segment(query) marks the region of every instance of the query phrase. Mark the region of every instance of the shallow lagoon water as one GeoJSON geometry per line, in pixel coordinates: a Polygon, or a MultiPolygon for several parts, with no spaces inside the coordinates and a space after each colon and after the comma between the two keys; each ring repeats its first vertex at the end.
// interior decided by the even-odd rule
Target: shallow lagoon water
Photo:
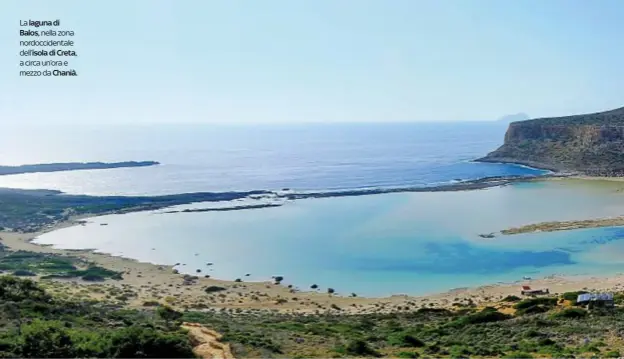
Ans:
{"type": "Polygon", "coordinates": [[[483,190],[458,192],[400,193],[366,196],[299,200],[274,208],[220,212],[182,213],[143,212],[92,218],[90,224],[62,229],[42,235],[37,242],[62,248],[89,249],[161,264],[186,263],[179,270],[194,275],[196,269],[220,279],[268,280],[273,275],[283,275],[286,283],[305,289],[312,284],[335,288],[339,293],[378,296],[401,293],[423,294],[464,287],[520,280],[525,275],[537,278],[553,274],[609,274],[624,271],[624,228],[606,228],[517,235],[483,239],[477,235],[535,222],[605,217],[624,214],[623,183],[609,182],[561,180],[519,184],[483,190]]]}

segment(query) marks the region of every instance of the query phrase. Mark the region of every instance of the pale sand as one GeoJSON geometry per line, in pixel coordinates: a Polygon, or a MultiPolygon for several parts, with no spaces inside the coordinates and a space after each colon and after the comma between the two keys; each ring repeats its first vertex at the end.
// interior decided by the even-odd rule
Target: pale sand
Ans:
{"type": "Polygon", "coordinates": [[[624,177],[598,177],[579,175],[574,175],[576,176],[571,176],[566,178],[584,180],[601,181],[622,182],[624,182],[624,177]]]}
{"type": "MultiPolygon", "coordinates": [[[[328,312],[349,314],[366,313],[377,313],[412,310],[425,306],[453,308],[453,302],[466,304],[469,300],[478,306],[496,302],[508,295],[520,296],[520,285],[529,285],[534,289],[548,288],[552,294],[584,289],[616,291],[624,291],[624,273],[609,277],[553,276],[548,278],[470,288],[461,288],[442,293],[423,296],[394,295],[386,298],[376,298],[348,297],[349,293],[340,293],[340,288],[335,289],[343,296],[311,291],[306,288],[299,290],[267,282],[246,282],[240,283],[200,277],[193,284],[185,284],[184,275],[174,273],[171,266],[157,265],[89,251],[61,250],[35,244],[30,241],[41,233],[27,233],[0,232],[1,243],[13,250],[18,250],[65,255],[82,259],[112,270],[124,272],[122,280],[109,280],[99,283],[86,282],[81,280],[59,280],[42,282],[53,293],[71,293],[75,298],[110,300],[123,292],[132,295],[125,305],[140,307],[147,301],[167,303],[177,309],[226,310],[237,314],[255,310],[272,310],[282,312],[311,313],[323,313],[328,312]],[[207,294],[203,289],[210,285],[225,287],[225,291],[207,294]]],[[[74,223],[61,223],[53,229],[76,224],[74,223]]]]}

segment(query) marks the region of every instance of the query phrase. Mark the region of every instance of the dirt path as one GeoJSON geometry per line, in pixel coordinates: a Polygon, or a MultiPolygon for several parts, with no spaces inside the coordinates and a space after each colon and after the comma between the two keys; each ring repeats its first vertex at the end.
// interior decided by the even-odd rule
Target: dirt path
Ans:
{"type": "Polygon", "coordinates": [[[222,335],[197,323],[192,323],[184,322],[181,327],[189,331],[191,342],[194,347],[193,352],[202,358],[207,359],[235,359],[228,344],[221,343],[220,340],[222,335]]]}

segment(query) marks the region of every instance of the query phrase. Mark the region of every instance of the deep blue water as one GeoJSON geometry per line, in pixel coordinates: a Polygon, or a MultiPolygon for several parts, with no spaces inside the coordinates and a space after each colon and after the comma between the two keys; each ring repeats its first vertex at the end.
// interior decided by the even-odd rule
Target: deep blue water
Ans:
{"type": "Polygon", "coordinates": [[[498,123],[458,123],[422,124],[378,124],[263,126],[164,125],[147,127],[53,128],[37,128],[26,131],[0,131],[0,164],[15,164],[69,161],[101,161],[154,160],[162,162],[161,167],[39,174],[0,177],[0,187],[55,188],[74,193],[103,194],[154,194],[207,191],[271,189],[324,190],[374,187],[428,186],[458,179],[466,180],[490,176],[542,173],[533,169],[511,165],[474,163],[470,161],[495,149],[502,143],[506,125],[498,123]]]}

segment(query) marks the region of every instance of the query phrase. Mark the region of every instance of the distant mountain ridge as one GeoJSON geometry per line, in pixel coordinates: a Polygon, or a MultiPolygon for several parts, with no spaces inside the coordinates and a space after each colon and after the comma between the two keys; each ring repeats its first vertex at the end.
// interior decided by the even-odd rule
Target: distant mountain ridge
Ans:
{"type": "Polygon", "coordinates": [[[530,117],[525,113],[518,113],[516,114],[512,114],[504,116],[496,120],[497,122],[512,123],[510,122],[524,121],[530,119],[530,117]]]}
{"type": "Polygon", "coordinates": [[[594,113],[559,117],[541,118],[510,123],[505,136],[504,145],[476,161],[484,162],[516,163],[556,171],[575,172],[595,176],[624,176],[624,107],[612,110],[594,113]]]}

